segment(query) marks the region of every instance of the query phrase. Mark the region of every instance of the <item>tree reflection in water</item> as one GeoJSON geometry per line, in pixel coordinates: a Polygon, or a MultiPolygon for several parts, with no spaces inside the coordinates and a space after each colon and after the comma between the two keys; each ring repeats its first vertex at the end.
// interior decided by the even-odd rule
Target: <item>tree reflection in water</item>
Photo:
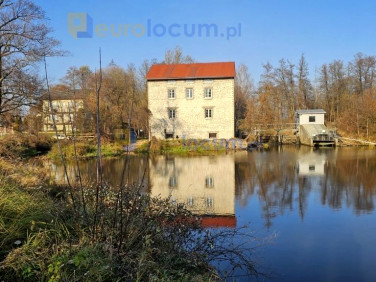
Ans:
{"type": "Polygon", "coordinates": [[[326,205],[333,209],[340,209],[344,206],[351,207],[356,214],[374,211],[376,184],[376,152],[367,148],[324,148],[316,149],[308,147],[299,148],[286,146],[266,152],[256,152],[237,154],[236,161],[236,196],[241,206],[247,206],[252,196],[257,195],[259,202],[262,207],[262,214],[266,227],[271,227],[273,218],[288,211],[298,210],[303,221],[308,205],[308,198],[312,193],[319,194],[322,205],[326,205]]]}
{"type": "MultiPolygon", "coordinates": [[[[249,205],[251,199],[256,196],[262,211],[262,217],[267,227],[272,226],[273,220],[276,216],[295,211],[299,213],[301,220],[305,218],[309,205],[309,198],[319,199],[320,204],[334,209],[351,208],[355,214],[367,213],[374,210],[376,183],[376,151],[365,148],[325,148],[317,149],[306,147],[285,146],[264,151],[240,152],[224,155],[188,157],[155,156],[149,160],[145,157],[133,156],[131,160],[130,183],[139,183],[146,169],[143,192],[150,193],[154,196],[171,197],[172,201],[185,203],[194,213],[211,216],[225,216],[235,217],[236,203],[244,207],[249,205]]],[[[123,166],[123,159],[104,159],[104,178],[115,188],[120,182],[120,177],[123,166]]],[[[95,160],[81,161],[82,176],[89,182],[95,180],[95,160]]],[[[57,181],[64,181],[62,167],[53,163],[48,163],[52,175],[56,177],[57,181]]],[[[68,170],[73,180],[75,174],[73,166],[69,166],[68,170]]]]}

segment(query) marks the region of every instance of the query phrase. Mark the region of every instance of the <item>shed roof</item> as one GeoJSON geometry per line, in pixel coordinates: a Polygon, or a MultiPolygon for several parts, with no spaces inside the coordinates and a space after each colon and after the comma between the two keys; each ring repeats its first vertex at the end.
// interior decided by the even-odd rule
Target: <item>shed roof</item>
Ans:
{"type": "Polygon", "coordinates": [[[322,109],[312,109],[308,110],[298,110],[295,112],[299,115],[304,114],[326,114],[326,112],[322,109]]]}
{"type": "Polygon", "coordinates": [[[214,62],[212,63],[204,63],[182,64],[157,64],[152,66],[149,71],[146,77],[147,80],[167,80],[186,79],[223,78],[235,78],[235,62],[214,62]]]}

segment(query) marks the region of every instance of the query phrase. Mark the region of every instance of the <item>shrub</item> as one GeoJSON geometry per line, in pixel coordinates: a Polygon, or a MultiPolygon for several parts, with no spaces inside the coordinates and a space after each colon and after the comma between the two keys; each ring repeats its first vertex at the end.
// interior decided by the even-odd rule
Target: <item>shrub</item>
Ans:
{"type": "Polygon", "coordinates": [[[44,135],[34,136],[36,135],[29,135],[17,133],[18,134],[12,134],[6,135],[0,139],[0,157],[6,157],[11,159],[20,158],[25,158],[34,156],[42,154],[46,152],[51,148],[52,144],[52,140],[48,137],[44,135]]]}

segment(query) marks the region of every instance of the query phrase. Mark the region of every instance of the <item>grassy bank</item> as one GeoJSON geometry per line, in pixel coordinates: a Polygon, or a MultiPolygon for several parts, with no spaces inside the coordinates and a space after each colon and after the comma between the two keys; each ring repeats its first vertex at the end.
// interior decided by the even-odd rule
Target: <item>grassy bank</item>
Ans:
{"type": "Polygon", "coordinates": [[[53,140],[48,136],[42,134],[37,136],[28,134],[17,133],[15,134],[11,134],[0,137],[0,157],[13,159],[18,158],[28,158],[33,157],[44,154],[50,150],[53,144],[53,140]]]}
{"type": "MultiPolygon", "coordinates": [[[[93,158],[97,156],[97,145],[92,141],[85,142],[81,141],[76,143],[76,153],[79,158],[93,158]]],[[[104,142],[101,147],[101,152],[103,157],[112,157],[119,156],[124,153],[123,146],[121,143],[111,142],[104,142]]],[[[60,142],[63,154],[66,159],[73,159],[75,156],[75,152],[74,145],[73,141],[69,140],[61,140],[60,142]]],[[[60,155],[56,141],[52,146],[50,151],[48,152],[47,157],[51,159],[60,159],[60,155]]]]}
{"type": "MultiPolygon", "coordinates": [[[[128,190],[122,194],[126,203],[122,211],[123,221],[120,236],[119,225],[112,226],[113,210],[117,200],[115,191],[106,193],[102,209],[103,221],[94,228],[95,200],[95,190],[85,188],[86,201],[85,214],[81,206],[77,210],[80,194],[73,192],[77,208],[73,207],[71,199],[66,192],[68,188],[49,185],[37,178],[33,188],[23,185],[22,175],[16,180],[12,180],[7,172],[2,171],[0,182],[0,238],[1,278],[7,281],[78,281],[163,280],[210,279],[215,277],[215,273],[206,260],[202,252],[197,253],[185,247],[195,241],[192,234],[199,231],[198,222],[187,210],[180,206],[173,206],[167,200],[155,199],[137,193],[137,189],[128,190]],[[176,218],[184,219],[177,222],[176,218]]],[[[18,167],[16,163],[7,162],[7,167],[18,167]]],[[[35,170],[30,170],[30,174],[41,173],[35,170]]]]}
{"type": "MultiPolygon", "coordinates": [[[[211,140],[185,140],[177,139],[163,140],[159,140],[154,138],[149,142],[143,142],[137,146],[135,153],[143,153],[160,154],[183,155],[206,155],[222,153],[226,153],[226,145],[224,141],[222,143],[218,141],[217,144],[211,140]]],[[[227,149],[231,149],[234,147],[230,144],[227,149]]]]}
{"type": "Polygon", "coordinates": [[[26,161],[18,162],[0,159],[0,280],[9,281],[178,281],[215,281],[220,279],[217,270],[210,265],[216,260],[225,260],[229,253],[232,259],[240,254],[235,266],[244,266],[253,274],[257,274],[248,256],[234,248],[227,249],[222,243],[228,235],[236,241],[236,232],[214,234],[200,227],[200,218],[193,215],[181,205],[172,204],[169,199],[152,198],[147,195],[140,194],[137,186],[125,187],[120,194],[118,190],[107,187],[99,195],[99,204],[95,185],[85,185],[81,188],[55,185],[43,170],[26,161]]]}

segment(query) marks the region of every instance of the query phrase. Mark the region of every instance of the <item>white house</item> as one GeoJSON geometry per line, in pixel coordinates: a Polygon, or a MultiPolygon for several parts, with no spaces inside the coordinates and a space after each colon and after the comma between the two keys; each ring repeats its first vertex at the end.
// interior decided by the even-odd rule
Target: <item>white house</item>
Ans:
{"type": "Polygon", "coordinates": [[[214,63],[174,64],[169,65],[163,64],[157,65],[153,65],[147,75],[148,101],[148,107],[151,113],[149,121],[150,137],[154,136],[159,139],[172,138],[197,138],[201,139],[212,138],[223,138],[228,139],[234,137],[234,92],[235,62],[219,62],[214,63]]]}
{"type": "Polygon", "coordinates": [[[324,117],[326,113],[323,109],[313,109],[311,110],[297,110],[296,113],[296,123],[298,128],[301,125],[313,124],[324,125],[324,117]]]}

